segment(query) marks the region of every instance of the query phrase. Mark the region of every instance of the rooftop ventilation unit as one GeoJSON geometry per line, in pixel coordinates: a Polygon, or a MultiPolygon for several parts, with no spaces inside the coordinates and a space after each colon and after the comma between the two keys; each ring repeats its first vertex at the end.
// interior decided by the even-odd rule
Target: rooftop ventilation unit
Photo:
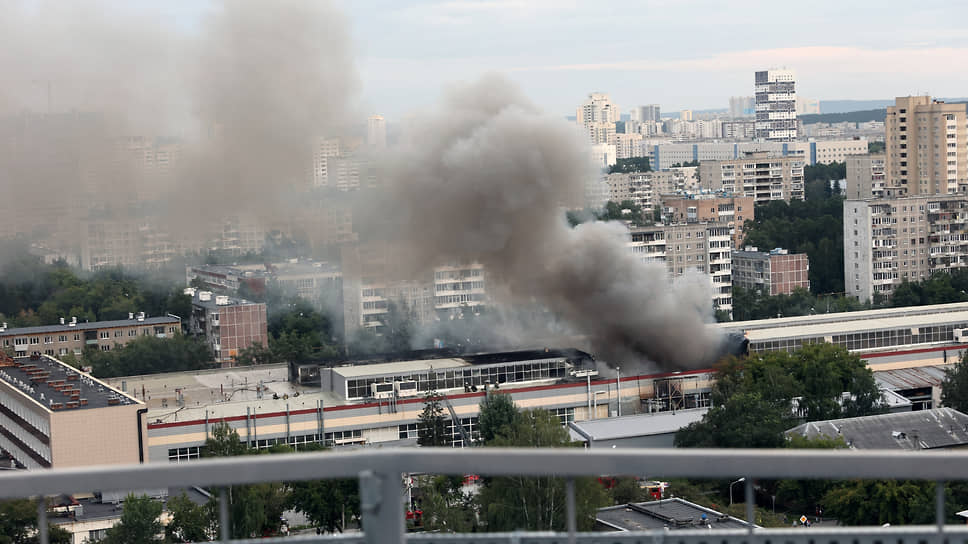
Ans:
{"type": "Polygon", "coordinates": [[[224,306],[229,305],[229,296],[220,295],[216,296],[215,301],[216,301],[216,305],[220,306],[224,306]]]}
{"type": "Polygon", "coordinates": [[[968,341],[968,329],[954,329],[953,332],[954,342],[963,342],[968,341]]]}
{"type": "Polygon", "coordinates": [[[393,397],[394,393],[394,384],[390,382],[388,383],[375,383],[371,384],[371,396],[376,399],[388,399],[393,397]]]}
{"type": "Polygon", "coordinates": [[[146,316],[145,313],[146,312],[139,312],[136,317],[137,321],[142,322],[144,321],[146,316]]]}
{"type": "Polygon", "coordinates": [[[210,301],[211,301],[212,296],[212,292],[208,291],[199,291],[198,294],[199,301],[205,302],[210,301]]]}
{"type": "Polygon", "coordinates": [[[395,383],[396,390],[399,397],[413,397],[418,395],[417,385],[417,381],[401,381],[395,383]]]}

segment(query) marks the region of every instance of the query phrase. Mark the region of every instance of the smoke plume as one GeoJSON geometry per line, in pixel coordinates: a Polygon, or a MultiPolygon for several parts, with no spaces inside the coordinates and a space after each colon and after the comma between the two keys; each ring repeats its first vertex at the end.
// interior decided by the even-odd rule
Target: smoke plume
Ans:
{"type": "Polygon", "coordinates": [[[621,224],[594,222],[571,228],[565,222],[562,207],[582,195],[585,181],[596,176],[587,147],[574,126],[544,115],[507,81],[497,76],[486,76],[476,83],[451,89],[436,112],[425,112],[387,170],[390,197],[379,215],[387,218],[395,233],[386,235],[405,245],[410,267],[475,260],[484,265],[490,283],[506,287],[511,299],[531,297],[590,337],[596,353],[613,364],[652,362],[668,369],[679,369],[707,363],[719,347],[720,339],[705,326],[711,319],[711,294],[709,281],[697,275],[685,275],[670,283],[664,265],[643,263],[627,247],[628,230],[621,224]]]}

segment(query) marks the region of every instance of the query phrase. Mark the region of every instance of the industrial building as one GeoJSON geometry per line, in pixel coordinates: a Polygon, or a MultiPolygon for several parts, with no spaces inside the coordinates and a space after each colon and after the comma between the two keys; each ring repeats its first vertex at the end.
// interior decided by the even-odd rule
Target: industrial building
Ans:
{"type": "Polygon", "coordinates": [[[168,338],[181,331],[181,319],[177,316],[149,317],[143,312],[128,314],[128,319],[91,322],[78,322],[75,316],[68,321],[62,317],[59,324],[29,327],[8,328],[6,323],[0,324],[0,343],[2,347],[12,349],[16,355],[26,355],[41,354],[51,356],[64,356],[70,354],[80,356],[85,348],[91,348],[108,351],[143,336],[153,336],[161,338],[168,338]]]}
{"type": "Polygon", "coordinates": [[[39,355],[13,358],[0,353],[0,448],[22,468],[61,468],[93,465],[137,463],[144,460],[146,452],[144,439],[146,432],[143,403],[82,372],[51,357],[39,355]]]}
{"type": "Polygon", "coordinates": [[[804,423],[785,432],[789,436],[799,436],[810,439],[842,439],[851,449],[904,450],[932,450],[962,448],[968,446],[968,416],[951,408],[931,409],[804,423]]]}

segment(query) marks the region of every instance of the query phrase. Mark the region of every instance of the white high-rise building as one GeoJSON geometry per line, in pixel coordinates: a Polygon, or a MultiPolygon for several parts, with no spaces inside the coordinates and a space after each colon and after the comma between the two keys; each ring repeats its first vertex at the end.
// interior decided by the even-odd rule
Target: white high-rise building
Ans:
{"type": "Polygon", "coordinates": [[[620,112],[618,106],[611,102],[609,95],[604,93],[591,93],[586,101],[577,108],[576,115],[576,120],[579,126],[583,127],[584,132],[592,144],[604,144],[613,143],[615,131],[615,123],[620,119],[620,112]]]}
{"type": "Polygon", "coordinates": [[[367,145],[374,149],[386,149],[386,123],[384,117],[380,115],[371,115],[367,121],[367,145]]]}
{"type": "Polygon", "coordinates": [[[755,130],[756,138],[760,140],[786,142],[795,141],[798,135],[797,112],[797,102],[795,88],[795,76],[792,70],[768,70],[755,72],[755,99],[756,121],[755,130]]]}

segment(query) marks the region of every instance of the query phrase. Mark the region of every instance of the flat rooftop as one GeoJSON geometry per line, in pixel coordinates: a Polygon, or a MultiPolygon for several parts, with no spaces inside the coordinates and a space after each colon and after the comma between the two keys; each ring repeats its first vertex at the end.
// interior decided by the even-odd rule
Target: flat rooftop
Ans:
{"type": "Polygon", "coordinates": [[[586,440],[582,433],[595,441],[610,440],[640,436],[644,436],[676,432],[681,428],[694,422],[699,421],[708,410],[707,408],[657,412],[591,420],[569,422],[570,431],[579,431],[571,436],[578,434],[580,440],[586,440]]]}
{"type": "Polygon", "coordinates": [[[85,330],[96,330],[110,328],[118,328],[148,325],[180,325],[181,320],[177,317],[169,316],[162,317],[145,317],[142,321],[137,318],[122,320],[116,320],[76,323],[75,325],[65,324],[48,325],[31,327],[9,328],[0,331],[0,337],[8,337],[49,333],[58,333],[85,330]]]}
{"type": "Polygon", "coordinates": [[[716,529],[744,529],[748,527],[746,522],[680,498],[671,498],[657,501],[629,504],[599,509],[596,514],[596,521],[620,531],[643,531],[659,529],[679,530],[716,529]]]}
{"type": "MultiPolygon", "coordinates": [[[[803,316],[744,321],[718,323],[714,325],[719,328],[741,332],[762,329],[796,328],[811,325],[852,322],[860,322],[870,320],[878,320],[897,317],[908,318],[915,316],[934,316],[938,320],[949,320],[941,314],[968,313],[968,303],[943,304],[897,308],[818,314],[803,316]]],[[[915,322],[909,323],[908,326],[923,324],[923,320],[919,319],[915,322]]]]}
{"type": "Polygon", "coordinates": [[[788,325],[750,330],[745,334],[751,342],[792,338],[828,336],[834,336],[869,331],[911,329],[959,323],[968,323],[968,309],[961,311],[930,314],[917,314],[916,318],[910,315],[893,315],[882,317],[865,317],[859,316],[855,319],[832,322],[808,323],[800,325],[788,325]]]}
{"type": "Polygon", "coordinates": [[[46,409],[54,411],[100,408],[116,405],[127,405],[136,404],[137,400],[121,393],[102,382],[49,356],[34,357],[0,358],[0,379],[35,401],[46,409]]]}

